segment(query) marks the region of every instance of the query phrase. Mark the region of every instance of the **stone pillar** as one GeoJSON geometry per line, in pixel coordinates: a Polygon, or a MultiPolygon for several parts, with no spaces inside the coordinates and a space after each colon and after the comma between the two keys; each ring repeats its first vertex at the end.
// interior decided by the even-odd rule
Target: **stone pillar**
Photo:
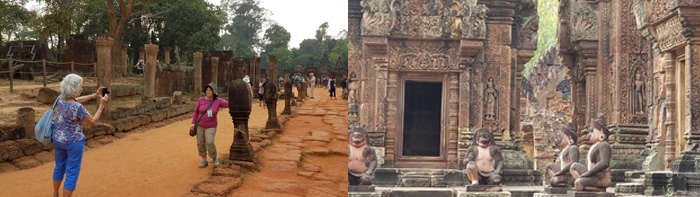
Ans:
{"type": "Polygon", "coordinates": [[[292,84],[290,80],[287,80],[284,84],[285,103],[285,107],[282,113],[280,114],[285,115],[290,115],[291,113],[291,109],[290,105],[291,100],[293,100],[292,88],[292,84]]]}
{"type": "Polygon", "coordinates": [[[146,66],[144,70],[145,81],[144,84],[144,94],[143,96],[144,100],[152,100],[155,96],[155,85],[156,63],[156,58],[158,50],[158,45],[152,44],[145,44],[146,56],[146,66]]]}
{"type": "Polygon", "coordinates": [[[128,66],[129,64],[127,62],[127,53],[128,45],[126,44],[122,44],[122,57],[123,65],[125,65],[121,68],[117,69],[118,70],[118,74],[122,74],[123,75],[129,72],[127,71],[129,66],[128,66]]]}
{"type": "Polygon", "coordinates": [[[675,63],[674,65],[675,58],[671,52],[664,52],[664,68],[666,76],[665,75],[666,101],[665,105],[667,117],[665,121],[666,133],[667,134],[665,144],[665,165],[666,169],[670,169],[672,163],[675,158],[676,154],[676,117],[676,86],[675,82],[676,78],[675,63]]]}
{"type": "Polygon", "coordinates": [[[281,127],[278,121],[276,111],[276,107],[279,95],[278,93],[277,86],[274,82],[275,81],[271,80],[264,84],[264,94],[265,102],[267,105],[268,115],[268,119],[266,123],[266,129],[281,129],[281,127]]]}
{"type": "Polygon", "coordinates": [[[170,49],[172,48],[168,47],[164,47],[164,61],[166,64],[170,64],[170,49]]]}
{"type": "Polygon", "coordinates": [[[18,111],[18,115],[16,120],[16,124],[24,127],[25,134],[25,138],[34,139],[35,139],[35,127],[36,123],[35,118],[35,110],[32,108],[26,107],[28,108],[20,108],[18,111]]]}
{"type": "Polygon", "coordinates": [[[259,88],[258,84],[261,82],[259,72],[260,74],[260,70],[258,67],[257,68],[255,63],[256,61],[256,57],[254,56],[250,56],[249,59],[249,64],[251,81],[253,84],[253,86],[252,86],[254,94],[257,94],[259,88]]]}
{"type": "Polygon", "coordinates": [[[219,58],[220,57],[211,57],[211,67],[212,71],[211,76],[211,82],[215,83],[218,87],[219,86],[218,81],[218,70],[219,62],[218,64],[219,58]]]}
{"type": "Polygon", "coordinates": [[[308,83],[307,81],[303,81],[302,84],[302,92],[298,93],[302,96],[301,97],[300,101],[302,101],[306,99],[308,95],[307,96],[308,83]]]}
{"type": "MultiPolygon", "coordinates": [[[[97,80],[97,87],[103,86],[111,90],[112,63],[111,50],[114,43],[112,38],[108,36],[96,36],[95,39],[96,40],[97,56],[96,74],[97,80]]],[[[111,103],[113,103],[115,99],[111,98],[111,102],[106,105],[102,111],[101,121],[107,121],[111,120],[111,103]]],[[[96,102],[96,104],[99,108],[99,102],[96,102]]]]}
{"type": "MultiPolygon", "coordinates": [[[[294,104],[296,104],[296,102],[300,102],[299,103],[303,102],[303,92],[305,92],[303,86],[303,82],[299,83],[296,87],[297,87],[297,99],[295,103],[294,104]]],[[[297,105],[293,105],[295,106],[297,105]]]]}
{"type": "Polygon", "coordinates": [[[203,94],[202,87],[203,87],[202,82],[202,57],[203,57],[202,53],[198,52],[197,52],[193,54],[194,64],[194,78],[193,76],[194,82],[194,94],[197,95],[201,95],[203,94]]]}
{"type": "Polygon", "coordinates": [[[248,84],[240,78],[231,82],[228,92],[229,96],[229,112],[234,124],[235,129],[233,142],[230,148],[230,152],[229,159],[231,160],[252,162],[254,157],[253,154],[253,150],[249,140],[248,122],[252,107],[251,93],[248,88],[248,84]]]}
{"type": "MultiPolygon", "coordinates": [[[[695,79],[700,75],[700,41],[694,38],[685,48],[685,55],[686,59],[685,64],[685,71],[680,71],[685,79],[685,91],[682,93],[686,95],[685,102],[686,100],[685,106],[677,106],[680,108],[685,108],[685,116],[678,118],[685,118],[684,138],[686,139],[685,149],[678,156],[673,163],[672,168],[673,172],[698,172],[700,169],[700,145],[700,80],[695,79]]],[[[697,186],[697,182],[691,184],[697,186]]],[[[687,182],[696,182],[690,180],[687,182]]],[[[680,78],[682,76],[676,76],[680,78]]]]}

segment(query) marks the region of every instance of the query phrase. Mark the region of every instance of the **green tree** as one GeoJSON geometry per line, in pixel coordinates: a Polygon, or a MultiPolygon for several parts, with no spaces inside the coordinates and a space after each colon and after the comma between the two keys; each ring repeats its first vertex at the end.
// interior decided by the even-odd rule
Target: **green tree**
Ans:
{"type": "Polygon", "coordinates": [[[46,5],[44,9],[45,14],[38,18],[36,29],[37,33],[48,38],[56,34],[57,40],[54,44],[56,51],[56,58],[61,62],[63,51],[65,38],[71,34],[73,27],[73,18],[75,18],[77,8],[79,7],[80,3],[79,1],[69,0],[43,0],[46,5]]]}
{"type": "Polygon", "coordinates": [[[261,31],[264,24],[268,21],[267,17],[268,13],[266,9],[260,7],[260,2],[257,0],[222,0],[222,4],[228,9],[229,19],[232,22],[224,27],[226,33],[221,37],[221,41],[219,43],[219,49],[224,50],[232,50],[236,56],[245,57],[256,55],[256,49],[262,48],[262,42],[258,35],[261,31]]]}
{"type": "Polygon", "coordinates": [[[269,52],[274,50],[272,49],[274,49],[282,47],[286,49],[287,48],[289,47],[289,42],[291,38],[291,34],[282,26],[275,23],[265,30],[265,34],[264,35],[263,40],[265,44],[264,49],[269,52]]]}
{"type": "Polygon", "coordinates": [[[4,45],[6,40],[11,40],[13,35],[12,34],[23,28],[28,26],[31,21],[36,17],[36,13],[28,10],[22,6],[28,0],[4,0],[0,2],[0,21],[0,45],[4,45]]]}
{"type": "Polygon", "coordinates": [[[536,60],[542,56],[546,50],[556,43],[557,39],[558,8],[559,0],[538,0],[537,10],[539,18],[539,24],[537,46],[534,57],[526,64],[523,73],[524,77],[528,77],[532,69],[535,65],[536,60]]]}
{"type": "Polygon", "coordinates": [[[292,54],[290,50],[284,47],[279,47],[274,49],[268,54],[277,57],[278,61],[278,69],[279,71],[292,70],[293,68],[293,63],[292,54]]]}
{"type": "MultiPolygon", "coordinates": [[[[225,13],[221,10],[210,4],[204,0],[172,0],[152,5],[163,13],[162,16],[155,20],[157,33],[158,40],[161,47],[167,46],[179,49],[180,54],[175,55],[178,56],[183,53],[188,55],[198,51],[203,51],[214,50],[219,42],[219,37],[218,33],[225,22],[225,13]]],[[[170,52],[175,53],[175,49],[170,52]]]]}

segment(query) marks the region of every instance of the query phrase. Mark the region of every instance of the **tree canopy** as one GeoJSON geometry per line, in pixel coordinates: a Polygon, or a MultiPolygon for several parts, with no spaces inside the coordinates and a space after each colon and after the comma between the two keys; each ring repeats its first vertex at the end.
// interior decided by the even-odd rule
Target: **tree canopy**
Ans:
{"type": "Polygon", "coordinates": [[[532,69],[535,65],[536,60],[540,58],[545,52],[549,48],[556,43],[557,39],[558,5],[559,4],[558,0],[538,0],[537,10],[539,17],[539,24],[537,46],[534,57],[527,63],[525,65],[523,72],[523,76],[528,77],[532,69]]]}

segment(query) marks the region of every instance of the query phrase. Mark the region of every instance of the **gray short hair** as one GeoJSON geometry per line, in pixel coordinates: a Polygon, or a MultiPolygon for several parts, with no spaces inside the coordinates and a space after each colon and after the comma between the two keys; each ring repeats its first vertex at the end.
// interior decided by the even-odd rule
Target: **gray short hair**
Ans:
{"type": "Polygon", "coordinates": [[[82,77],[76,74],[70,74],[66,76],[65,76],[63,80],[60,85],[61,93],[61,97],[65,99],[66,98],[75,98],[79,96],[78,92],[83,81],[82,77]]]}

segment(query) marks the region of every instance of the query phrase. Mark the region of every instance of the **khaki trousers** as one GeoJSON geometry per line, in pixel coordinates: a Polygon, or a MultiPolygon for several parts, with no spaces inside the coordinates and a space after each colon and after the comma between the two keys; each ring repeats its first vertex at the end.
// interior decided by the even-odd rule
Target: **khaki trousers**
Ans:
{"type": "Polygon", "coordinates": [[[207,155],[212,158],[217,158],[217,153],[215,144],[215,140],[216,128],[205,128],[198,126],[197,129],[197,144],[199,155],[203,157],[207,155]]]}

